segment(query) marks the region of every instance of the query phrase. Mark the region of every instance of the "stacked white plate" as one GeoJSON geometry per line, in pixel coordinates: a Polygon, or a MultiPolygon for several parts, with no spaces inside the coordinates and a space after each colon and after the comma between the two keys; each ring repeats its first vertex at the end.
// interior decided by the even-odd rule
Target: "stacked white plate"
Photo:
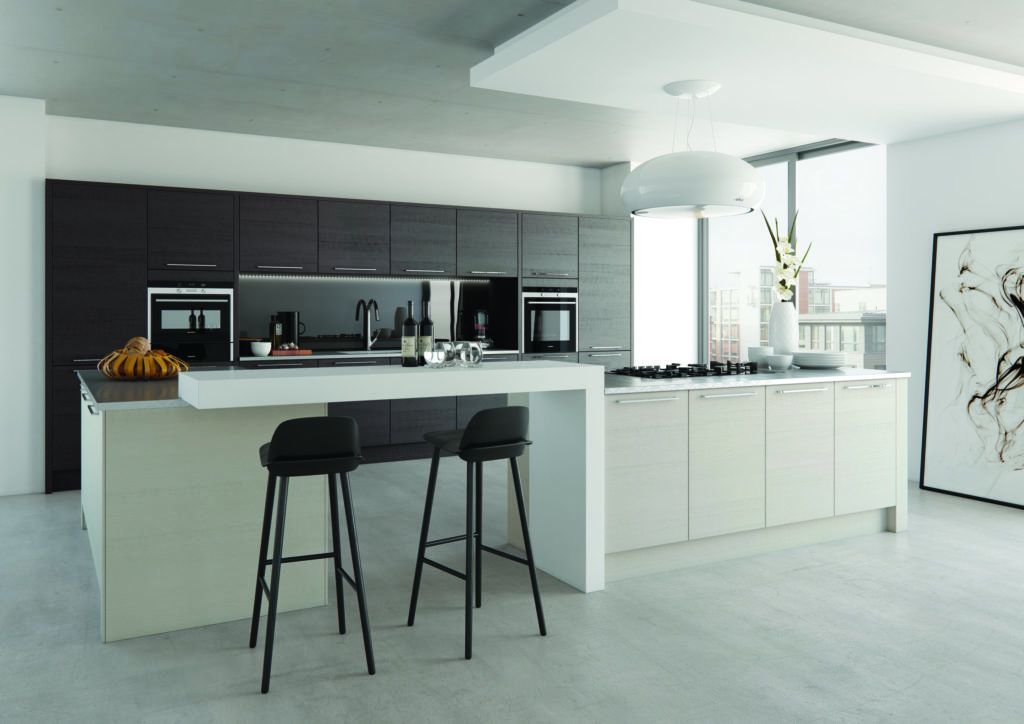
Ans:
{"type": "Polygon", "coordinates": [[[801,368],[820,369],[835,369],[848,364],[845,353],[840,352],[818,351],[805,351],[794,352],[793,359],[793,364],[801,368]]]}

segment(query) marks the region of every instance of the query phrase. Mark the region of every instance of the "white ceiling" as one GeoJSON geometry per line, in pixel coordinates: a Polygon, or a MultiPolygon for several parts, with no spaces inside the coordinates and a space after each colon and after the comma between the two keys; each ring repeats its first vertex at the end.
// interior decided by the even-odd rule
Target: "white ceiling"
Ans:
{"type": "MultiPolygon", "coordinates": [[[[747,155],[832,137],[888,142],[1024,117],[1024,48],[1017,37],[1024,24],[1024,4],[1018,0],[700,0],[487,0],[15,0],[0,0],[0,94],[44,98],[52,114],[597,167],[671,151],[676,102],[659,91],[664,82],[703,76],[725,84],[711,102],[718,150],[747,155]]],[[[707,107],[701,104],[693,138],[695,147],[709,147],[707,107]]]]}

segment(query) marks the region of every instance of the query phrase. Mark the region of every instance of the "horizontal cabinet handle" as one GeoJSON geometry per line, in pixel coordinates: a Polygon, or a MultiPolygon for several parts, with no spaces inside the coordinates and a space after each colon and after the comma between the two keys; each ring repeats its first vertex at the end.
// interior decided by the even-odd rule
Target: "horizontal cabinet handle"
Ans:
{"type": "Polygon", "coordinates": [[[425,269],[406,269],[403,271],[410,273],[419,273],[442,274],[447,273],[447,270],[425,269]]]}
{"type": "Polygon", "coordinates": [[[338,271],[349,271],[372,272],[377,271],[377,268],[364,268],[342,267],[333,267],[333,270],[338,271]]]}
{"type": "Polygon", "coordinates": [[[571,356],[567,354],[543,354],[539,355],[527,355],[534,359],[549,359],[564,358],[568,358],[571,356]]]}
{"type": "Polygon", "coordinates": [[[502,271],[470,271],[470,274],[489,275],[505,275],[509,272],[502,271]]]}
{"type": "Polygon", "coordinates": [[[569,277],[571,273],[562,273],[540,272],[534,271],[529,273],[533,276],[556,277],[569,277]]]}
{"type": "Polygon", "coordinates": [[[589,353],[588,356],[591,357],[622,357],[624,353],[618,352],[620,353],[589,353]]]}
{"type": "Polygon", "coordinates": [[[80,358],[78,359],[72,359],[72,362],[99,362],[104,358],[80,358]]]}
{"type": "Polygon", "coordinates": [[[334,366],[359,366],[376,365],[380,363],[375,360],[364,360],[362,361],[333,361],[332,364],[334,366]]]}
{"type": "Polygon", "coordinates": [[[305,268],[302,266],[289,266],[267,265],[256,265],[256,269],[264,269],[287,270],[301,270],[305,268]]]}
{"type": "Polygon", "coordinates": [[[194,267],[211,268],[215,268],[219,265],[215,264],[208,264],[186,263],[165,263],[165,266],[172,267],[194,267]]]}
{"type": "Polygon", "coordinates": [[[619,345],[617,346],[593,346],[589,349],[596,350],[620,350],[625,349],[623,346],[619,345]]]}
{"type": "Polygon", "coordinates": [[[303,366],[302,363],[289,363],[283,362],[281,363],[257,363],[256,367],[299,367],[303,366]]]}
{"type": "Polygon", "coordinates": [[[709,394],[702,394],[701,397],[705,399],[722,398],[747,397],[754,396],[758,393],[752,392],[739,392],[735,393],[709,394]]]}
{"type": "Polygon", "coordinates": [[[891,384],[874,384],[856,385],[852,385],[844,386],[844,389],[852,390],[865,389],[878,389],[891,387],[891,384]]]}
{"type": "Polygon", "coordinates": [[[829,388],[804,388],[806,389],[778,390],[777,389],[777,394],[791,394],[806,393],[821,392],[825,392],[829,390],[829,388]]]}
{"type": "Polygon", "coordinates": [[[651,398],[641,399],[624,399],[616,400],[616,404],[635,404],[652,403],[672,401],[678,401],[678,397],[672,396],[674,397],[651,398]]]}

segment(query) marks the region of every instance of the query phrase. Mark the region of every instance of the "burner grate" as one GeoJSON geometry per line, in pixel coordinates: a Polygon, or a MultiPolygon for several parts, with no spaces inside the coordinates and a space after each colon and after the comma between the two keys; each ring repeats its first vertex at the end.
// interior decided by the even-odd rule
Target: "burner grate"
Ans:
{"type": "Polygon", "coordinates": [[[743,375],[754,374],[758,371],[757,362],[746,362],[738,363],[728,362],[724,363],[715,361],[708,364],[693,364],[685,365],[674,363],[661,366],[644,366],[626,367],[613,370],[609,373],[647,379],[664,379],[698,377],[743,375]]]}

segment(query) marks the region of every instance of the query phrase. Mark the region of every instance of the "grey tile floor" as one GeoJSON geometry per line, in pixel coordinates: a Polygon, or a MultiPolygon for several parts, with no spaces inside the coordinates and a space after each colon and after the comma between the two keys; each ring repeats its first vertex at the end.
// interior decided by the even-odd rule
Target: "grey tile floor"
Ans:
{"type": "MultiPolygon", "coordinates": [[[[619,582],[598,593],[583,595],[547,576],[540,578],[550,635],[538,637],[525,568],[492,556],[485,560],[484,607],[478,611],[473,661],[462,660],[460,581],[427,569],[416,627],[404,625],[427,463],[363,466],[353,480],[378,668],[374,678],[366,675],[353,598],[347,597],[350,634],[338,637],[332,607],[280,615],[270,694],[259,695],[260,650],[248,650],[246,620],[107,644],[98,642],[97,588],[85,533],[80,530],[78,493],[0,498],[0,722],[528,722],[909,722],[1024,722],[1024,511],[910,489],[910,532],[878,534],[619,582]]],[[[450,460],[442,469],[445,494],[433,533],[458,532],[464,468],[450,460]]],[[[486,489],[487,524],[495,532],[504,523],[504,477],[493,468],[486,489]]],[[[262,495],[262,481],[254,481],[253,495],[262,495]]]]}

